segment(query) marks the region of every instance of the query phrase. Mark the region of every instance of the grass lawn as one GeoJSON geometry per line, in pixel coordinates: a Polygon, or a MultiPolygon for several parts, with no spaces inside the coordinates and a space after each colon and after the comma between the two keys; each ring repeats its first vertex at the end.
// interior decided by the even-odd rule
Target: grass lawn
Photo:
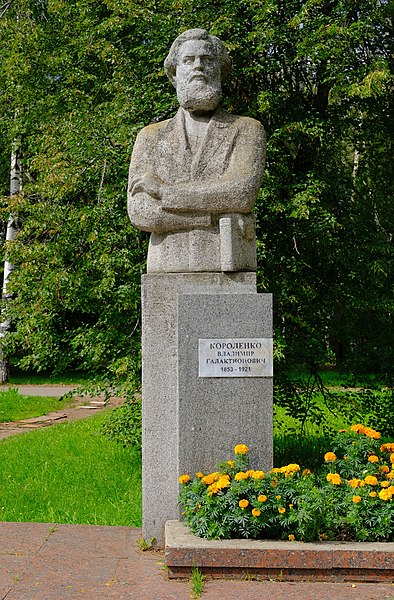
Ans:
{"type": "Polygon", "coordinates": [[[140,452],[105,439],[98,431],[107,414],[103,413],[77,422],[59,425],[12,437],[0,442],[0,521],[18,521],[111,525],[141,526],[141,463],[140,452]]]}
{"type": "Polygon", "coordinates": [[[0,422],[12,422],[23,419],[44,415],[52,411],[60,410],[73,403],[73,399],[61,400],[55,397],[47,397],[20,395],[16,389],[11,389],[5,392],[0,392],[0,422]]]}

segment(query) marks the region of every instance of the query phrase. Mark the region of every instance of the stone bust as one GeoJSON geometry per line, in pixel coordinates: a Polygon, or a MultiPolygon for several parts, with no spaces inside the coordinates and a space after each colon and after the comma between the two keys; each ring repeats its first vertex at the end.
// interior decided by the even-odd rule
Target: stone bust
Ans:
{"type": "Polygon", "coordinates": [[[132,224],[142,230],[150,232],[147,272],[219,272],[252,271],[256,270],[255,222],[252,210],[259,188],[264,166],[265,152],[265,139],[263,127],[257,120],[225,113],[219,106],[222,93],[222,81],[229,75],[231,63],[221,41],[202,29],[192,29],[183,33],[174,41],[164,64],[166,73],[175,87],[180,107],[174,118],[147,126],[138,134],[133,150],[130,166],[128,188],[128,211],[132,224]]]}

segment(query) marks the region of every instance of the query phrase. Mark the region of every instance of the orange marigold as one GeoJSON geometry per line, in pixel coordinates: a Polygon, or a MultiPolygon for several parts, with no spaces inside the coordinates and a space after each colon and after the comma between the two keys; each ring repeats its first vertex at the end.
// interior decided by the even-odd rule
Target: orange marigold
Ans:
{"type": "Polygon", "coordinates": [[[246,508],[249,504],[248,500],[244,499],[241,499],[238,504],[239,504],[239,505],[242,509],[246,508]]]}
{"type": "Polygon", "coordinates": [[[351,431],[353,431],[357,433],[364,433],[364,425],[360,424],[355,424],[350,427],[351,431]]]}
{"type": "Polygon", "coordinates": [[[181,475],[178,480],[181,485],[189,482],[191,478],[190,479],[190,475],[186,474],[182,475],[181,475]]]}
{"type": "Polygon", "coordinates": [[[249,448],[246,445],[242,444],[237,444],[234,448],[234,453],[237,455],[241,455],[246,454],[249,452],[249,448]]]}
{"type": "Polygon", "coordinates": [[[355,503],[360,503],[362,499],[361,496],[357,495],[356,495],[352,497],[352,502],[355,503]]]}
{"type": "Polygon", "coordinates": [[[390,485],[391,484],[387,481],[382,481],[384,482],[380,482],[382,483],[380,484],[382,488],[388,488],[390,485]]]}
{"type": "Polygon", "coordinates": [[[333,452],[327,452],[324,456],[325,463],[326,462],[331,462],[336,460],[337,458],[336,454],[333,452]]]}
{"type": "Polygon", "coordinates": [[[370,455],[368,458],[368,462],[373,463],[375,463],[379,461],[379,460],[378,456],[374,455],[370,455]]]}
{"type": "Polygon", "coordinates": [[[197,478],[200,478],[204,477],[204,474],[201,472],[197,472],[196,475],[197,478]]]}
{"type": "Polygon", "coordinates": [[[394,443],[385,443],[380,446],[380,451],[394,452],[394,443]]]}
{"type": "Polygon", "coordinates": [[[284,514],[286,511],[287,510],[283,507],[279,507],[278,510],[278,511],[280,514],[284,514]]]}
{"type": "Polygon", "coordinates": [[[289,541],[295,541],[296,539],[294,535],[293,534],[289,534],[288,537],[289,541]]]}
{"type": "Polygon", "coordinates": [[[394,454],[393,452],[390,456],[390,462],[393,463],[394,463],[394,454]]]}
{"type": "Polygon", "coordinates": [[[382,500],[386,501],[391,500],[391,499],[393,495],[388,489],[382,489],[379,493],[379,498],[382,500]]]}
{"type": "Polygon", "coordinates": [[[256,517],[260,516],[261,515],[261,511],[259,509],[255,508],[253,508],[252,511],[252,515],[256,517]]]}
{"type": "Polygon", "coordinates": [[[342,482],[340,475],[336,473],[329,473],[326,478],[328,482],[332,483],[334,485],[340,485],[342,482]]]}
{"type": "Polygon", "coordinates": [[[259,502],[263,503],[267,501],[267,496],[263,494],[260,494],[257,499],[259,502]]]}
{"type": "Polygon", "coordinates": [[[243,471],[236,473],[235,477],[234,478],[235,481],[238,481],[247,479],[249,476],[248,472],[241,472],[243,471]]]}
{"type": "Polygon", "coordinates": [[[257,479],[264,479],[265,477],[265,473],[263,471],[259,470],[255,471],[254,471],[252,475],[252,478],[257,479]]]}
{"type": "Polygon", "coordinates": [[[378,483],[378,481],[376,477],[371,475],[369,475],[364,478],[365,483],[369,485],[377,485],[378,483]]]}
{"type": "Polygon", "coordinates": [[[377,492],[373,491],[369,493],[369,496],[372,497],[377,497],[377,492]]]}
{"type": "Polygon", "coordinates": [[[348,481],[349,485],[353,488],[357,488],[360,487],[361,480],[356,478],[348,481]]]}

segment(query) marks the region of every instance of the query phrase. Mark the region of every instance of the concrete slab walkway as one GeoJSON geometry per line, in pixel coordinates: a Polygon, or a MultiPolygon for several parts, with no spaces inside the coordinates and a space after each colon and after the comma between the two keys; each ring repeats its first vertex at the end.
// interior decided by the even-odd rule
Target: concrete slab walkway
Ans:
{"type": "MultiPolygon", "coordinates": [[[[136,545],[141,534],[140,530],[123,527],[115,527],[29,523],[0,523],[0,600],[53,600],[106,599],[127,600],[191,600],[191,582],[168,580],[164,563],[164,555],[160,552],[141,552],[136,545]]],[[[330,583],[263,581],[206,580],[202,600],[317,600],[394,600],[394,584],[330,583]]]]}

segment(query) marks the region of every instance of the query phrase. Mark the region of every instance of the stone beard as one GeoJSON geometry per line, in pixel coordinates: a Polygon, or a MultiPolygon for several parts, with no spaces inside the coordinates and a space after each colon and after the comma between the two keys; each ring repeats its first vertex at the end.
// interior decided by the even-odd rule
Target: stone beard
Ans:
{"type": "Polygon", "coordinates": [[[257,120],[229,114],[220,109],[221,83],[225,69],[231,64],[221,42],[203,30],[189,30],[176,39],[165,62],[166,71],[176,90],[180,108],[173,119],[147,126],[138,135],[134,146],[130,167],[128,193],[128,209],[131,222],[137,227],[151,233],[148,255],[147,272],[219,272],[252,271],[256,270],[255,222],[252,210],[259,188],[265,160],[265,140],[263,127],[257,120]]]}

